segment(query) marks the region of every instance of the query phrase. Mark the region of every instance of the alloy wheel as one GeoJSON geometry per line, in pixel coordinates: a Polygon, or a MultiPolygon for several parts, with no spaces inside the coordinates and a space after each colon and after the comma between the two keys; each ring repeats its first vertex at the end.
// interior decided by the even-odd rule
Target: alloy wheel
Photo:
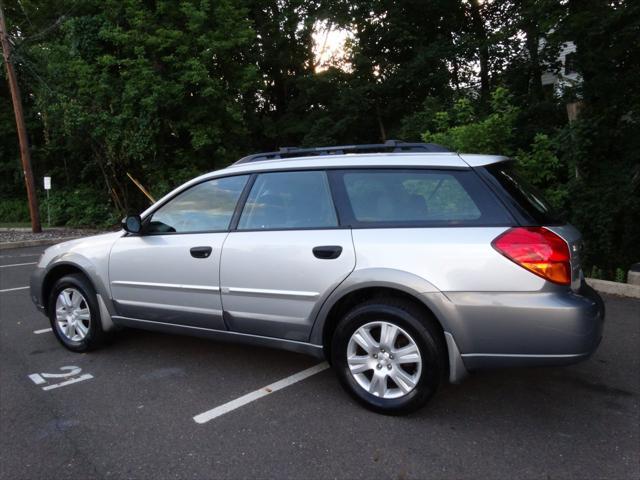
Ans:
{"type": "Polygon", "coordinates": [[[403,329],[392,323],[381,321],[374,321],[361,326],[352,334],[347,346],[347,363],[351,374],[355,381],[364,389],[371,394],[384,399],[393,399],[407,395],[416,387],[422,371],[422,361],[419,349],[413,338],[403,329]]]}
{"type": "Polygon", "coordinates": [[[56,314],[56,324],[59,332],[70,341],[79,342],[85,339],[89,331],[91,320],[91,315],[87,301],[80,291],[74,288],[64,288],[58,295],[55,308],[56,314]]]}

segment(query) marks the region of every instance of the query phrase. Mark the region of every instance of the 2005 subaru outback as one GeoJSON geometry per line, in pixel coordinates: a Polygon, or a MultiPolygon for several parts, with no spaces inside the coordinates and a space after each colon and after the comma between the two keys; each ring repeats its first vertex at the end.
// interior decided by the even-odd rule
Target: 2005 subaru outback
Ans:
{"type": "Polygon", "coordinates": [[[554,216],[542,198],[515,176],[510,160],[498,156],[454,154],[434,144],[413,144],[391,141],[385,144],[302,149],[291,148],[244,158],[228,168],[198,177],[165,196],[140,216],[126,217],[123,231],[59,244],[45,251],[31,280],[32,299],[49,318],[58,340],[71,351],[86,351],[98,346],[110,330],[122,326],[196,335],[287,349],[329,359],[346,389],[368,408],[387,413],[408,412],[425,404],[445,378],[458,383],[468,371],[497,367],[570,364],[589,357],[601,340],[604,312],[601,298],[585,284],[580,265],[580,233],[554,216]]]}

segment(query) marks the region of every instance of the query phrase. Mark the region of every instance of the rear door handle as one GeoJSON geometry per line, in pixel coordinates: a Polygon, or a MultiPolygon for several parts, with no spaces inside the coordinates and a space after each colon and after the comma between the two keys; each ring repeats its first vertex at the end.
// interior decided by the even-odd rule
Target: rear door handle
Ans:
{"type": "Polygon", "coordinates": [[[190,249],[190,253],[192,257],[197,258],[207,258],[211,255],[212,249],[212,247],[206,246],[197,246],[199,247],[194,247],[190,249]]]}
{"type": "Polygon", "coordinates": [[[320,259],[333,259],[338,258],[341,254],[343,250],[341,246],[318,246],[313,248],[312,252],[313,252],[314,256],[320,259]]]}

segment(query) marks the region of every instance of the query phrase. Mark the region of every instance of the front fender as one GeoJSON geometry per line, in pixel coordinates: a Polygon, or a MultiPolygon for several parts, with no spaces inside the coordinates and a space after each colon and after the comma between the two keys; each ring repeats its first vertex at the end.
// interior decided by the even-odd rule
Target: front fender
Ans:
{"type": "Polygon", "coordinates": [[[108,286],[101,277],[100,269],[88,259],[79,254],[67,253],[56,258],[49,263],[45,270],[44,281],[46,282],[50,275],[55,274],[55,271],[67,267],[71,267],[80,270],[91,282],[97,293],[106,298],[110,298],[108,286]]]}
{"type": "MultiPolygon", "coordinates": [[[[102,275],[106,275],[106,271],[102,273],[100,267],[89,259],[77,253],[68,252],[53,258],[38,276],[42,278],[41,291],[43,309],[46,313],[47,297],[44,286],[47,286],[47,291],[51,286],[55,278],[57,278],[62,271],[71,269],[80,271],[86,276],[94,287],[96,291],[102,324],[104,331],[108,331],[114,328],[111,318],[115,313],[108,286],[103,279],[102,275]]],[[[34,291],[33,280],[32,281],[32,291],[34,291]]]]}
{"type": "Polygon", "coordinates": [[[48,290],[57,276],[77,269],[86,276],[95,288],[97,295],[104,329],[108,330],[112,328],[111,316],[116,313],[111,298],[108,276],[110,252],[114,244],[124,233],[120,231],[92,236],[69,241],[54,245],[45,250],[34,273],[31,283],[34,302],[39,295],[41,304],[46,307],[48,290]]]}

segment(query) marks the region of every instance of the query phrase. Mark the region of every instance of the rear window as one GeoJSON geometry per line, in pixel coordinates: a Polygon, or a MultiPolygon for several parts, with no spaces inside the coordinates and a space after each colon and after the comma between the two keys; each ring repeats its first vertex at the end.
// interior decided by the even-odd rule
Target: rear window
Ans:
{"type": "Polygon", "coordinates": [[[347,221],[354,226],[453,226],[509,225],[512,219],[474,172],[468,171],[453,171],[417,169],[413,170],[380,169],[382,170],[360,170],[342,171],[337,174],[339,178],[338,187],[342,188],[348,204],[347,221]]]}
{"type": "Polygon", "coordinates": [[[517,173],[513,162],[506,162],[488,166],[486,169],[489,173],[509,195],[513,199],[515,206],[532,219],[536,224],[543,225],[547,225],[560,224],[564,223],[561,217],[551,206],[537,189],[531,185],[517,173]]]}

